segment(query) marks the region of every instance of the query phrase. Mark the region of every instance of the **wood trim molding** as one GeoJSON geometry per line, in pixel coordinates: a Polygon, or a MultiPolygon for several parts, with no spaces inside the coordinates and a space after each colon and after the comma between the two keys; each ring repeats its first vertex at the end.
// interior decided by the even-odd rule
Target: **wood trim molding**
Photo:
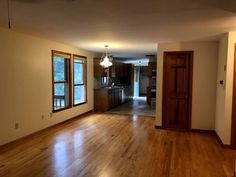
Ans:
{"type": "Polygon", "coordinates": [[[52,50],[52,53],[54,53],[54,55],[64,57],[66,58],[69,57],[71,58],[71,53],[59,51],[57,50],[52,50]]]}
{"type": "MultiPolygon", "coordinates": [[[[233,146],[224,144],[218,135],[215,131],[216,130],[211,130],[195,129],[190,129],[185,131],[188,132],[199,133],[210,134],[215,135],[217,140],[222,147],[225,148],[230,149],[234,149],[234,148],[233,146]]],[[[180,130],[177,129],[171,129],[165,128],[162,126],[155,125],[155,129],[167,130],[178,131],[180,130]]]]}
{"type": "Polygon", "coordinates": [[[233,149],[233,146],[224,144],[223,142],[216,132],[215,133],[217,140],[222,147],[224,148],[233,149]]]}
{"type": "Polygon", "coordinates": [[[88,97],[87,90],[88,90],[87,87],[88,87],[87,80],[87,58],[86,56],[76,55],[78,54],[73,54],[72,61],[73,59],[73,72],[72,70],[73,74],[72,81],[73,99],[72,97],[73,107],[74,107],[84,104],[86,104],[88,101],[87,95],[88,97]],[[74,76],[75,78],[74,73],[75,75],[74,70],[74,66],[75,60],[79,60],[83,59],[84,60],[83,67],[83,75],[84,83],[80,85],[85,87],[85,101],[78,104],[75,104],[74,96],[74,94],[75,96],[74,89],[76,85],[74,82],[74,76]]]}
{"type": "Polygon", "coordinates": [[[216,134],[215,130],[210,130],[196,129],[192,129],[191,127],[190,131],[192,132],[201,133],[216,134]]]}
{"type": "Polygon", "coordinates": [[[61,111],[72,108],[72,94],[71,77],[71,62],[72,54],[60,51],[52,50],[51,51],[51,59],[52,75],[52,113],[60,112],[61,111]],[[54,89],[54,83],[55,85],[54,76],[54,56],[61,56],[66,58],[66,81],[64,82],[63,80],[63,84],[64,83],[68,83],[69,89],[69,105],[66,107],[59,109],[55,110],[54,107],[54,89]]]}
{"type": "Polygon", "coordinates": [[[31,137],[36,136],[46,130],[50,129],[54,127],[60,126],[60,125],[71,121],[77,119],[83,118],[88,115],[90,115],[93,111],[94,110],[90,110],[86,112],[73,117],[66,120],[53,125],[46,128],[40,130],[33,133],[20,138],[12,141],[8,143],[4,144],[0,146],[0,152],[7,150],[9,147],[16,146],[20,144],[21,142],[27,140],[25,139],[30,139],[31,137]]]}
{"type": "Polygon", "coordinates": [[[155,129],[164,129],[164,127],[162,126],[155,125],[155,129]]]}
{"type": "MultiPolygon", "coordinates": [[[[193,128],[186,130],[186,132],[192,132],[201,133],[216,134],[214,130],[210,130],[196,129],[191,129],[193,128]]],[[[155,125],[155,128],[158,129],[171,130],[176,131],[174,130],[179,131],[178,129],[165,128],[162,126],[155,125]]],[[[184,131],[182,129],[179,130],[184,131]]]]}

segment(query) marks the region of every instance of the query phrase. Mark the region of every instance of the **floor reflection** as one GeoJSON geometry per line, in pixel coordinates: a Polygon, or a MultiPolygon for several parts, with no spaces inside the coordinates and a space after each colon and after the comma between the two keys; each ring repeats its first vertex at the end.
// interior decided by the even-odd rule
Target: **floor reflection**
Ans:
{"type": "Polygon", "coordinates": [[[64,169],[68,164],[68,159],[69,155],[68,153],[67,144],[64,142],[60,142],[56,144],[55,143],[53,152],[54,154],[54,171],[56,175],[57,173],[58,177],[62,171],[62,169],[64,169]]]}
{"type": "Polygon", "coordinates": [[[82,150],[82,146],[84,141],[84,137],[83,132],[79,130],[80,131],[76,131],[73,136],[74,143],[74,147],[76,150],[79,146],[81,148],[80,151],[82,150]]]}

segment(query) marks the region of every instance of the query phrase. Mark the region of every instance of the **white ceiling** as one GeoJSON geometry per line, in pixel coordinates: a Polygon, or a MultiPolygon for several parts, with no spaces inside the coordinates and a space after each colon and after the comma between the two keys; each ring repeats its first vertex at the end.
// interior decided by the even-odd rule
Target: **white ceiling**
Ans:
{"type": "MultiPolygon", "coordinates": [[[[104,44],[108,44],[113,55],[117,57],[141,57],[147,54],[151,54],[156,53],[157,43],[164,42],[189,41],[216,40],[223,33],[236,30],[236,0],[10,0],[11,17],[13,30],[20,31],[54,40],[76,46],[85,49],[102,53],[104,44]]],[[[0,0],[0,26],[7,27],[7,0],[0,0]]]]}

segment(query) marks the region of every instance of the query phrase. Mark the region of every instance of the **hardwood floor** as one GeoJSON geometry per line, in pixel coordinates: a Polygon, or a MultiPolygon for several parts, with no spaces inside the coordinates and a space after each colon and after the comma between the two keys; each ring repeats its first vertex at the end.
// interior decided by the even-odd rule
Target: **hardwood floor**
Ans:
{"type": "Polygon", "coordinates": [[[108,114],[91,114],[83,118],[72,120],[60,125],[53,127],[15,143],[6,146],[0,150],[0,177],[78,177],[82,176],[87,177],[231,177],[233,174],[234,161],[236,152],[232,150],[223,149],[218,142],[215,136],[211,134],[181,132],[161,130],[154,129],[154,118],[108,114]]]}

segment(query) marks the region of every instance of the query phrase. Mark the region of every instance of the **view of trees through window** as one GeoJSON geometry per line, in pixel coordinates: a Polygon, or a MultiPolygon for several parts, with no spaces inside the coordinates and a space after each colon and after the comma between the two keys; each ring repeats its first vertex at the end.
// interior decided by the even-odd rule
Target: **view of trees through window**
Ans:
{"type": "Polygon", "coordinates": [[[73,55],[73,85],[70,78],[72,75],[70,68],[71,56],[71,54],[57,51],[52,51],[53,71],[53,111],[58,111],[67,108],[71,107],[72,103],[71,99],[73,98],[73,105],[75,106],[84,103],[86,103],[87,100],[86,95],[86,86],[87,88],[86,81],[86,57],[81,56],[77,55],[73,55]],[[73,96],[70,94],[72,90],[71,91],[71,86],[73,86],[73,96]]]}
{"type": "Polygon", "coordinates": [[[70,85],[68,77],[69,77],[68,72],[68,65],[69,59],[66,58],[61,56],[56,56],[58,55],[54,54],[53,61],[53,65],[54,71],[53,70],[54,83],[54,110],[58,110],[64,108],[69,107],[70,103],[69,92],[70,94],[70,85]]]}
{"type": "MultiPolygon", "coordinates": [[[[60,81],[58,82],[63,81],[67,80],[66,79],[66,75],[65,71],[66,67],[66,62],[64,58],[60,57],[56,57],[58,56],[54,57],[54,80],[55,82],[60,81]]],[[[64,95],[65,93],[64,94],[65,88],[65,84],[63,83],[61,83],[56,84],[54,88],[55,90],[54,94],[57,95],[64,95]]]]}
{"type": "Polygon", "coordinates": [[[86,98],[85,87],[86,87],[85,82],[85,74],[84,74],[86,63],[84,58],[80,59],[74,59],[74,105],[77,105],[86,102],[86,98]]]}

